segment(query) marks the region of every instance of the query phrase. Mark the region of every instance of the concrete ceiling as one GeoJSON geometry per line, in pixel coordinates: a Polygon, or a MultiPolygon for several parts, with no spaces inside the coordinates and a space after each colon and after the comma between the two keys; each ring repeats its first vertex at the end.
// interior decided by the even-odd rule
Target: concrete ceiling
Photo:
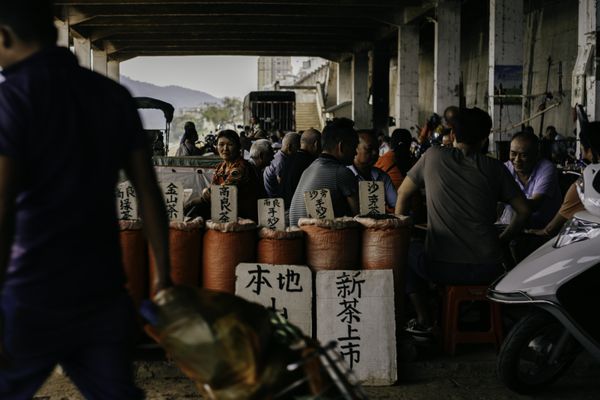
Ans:
{"type": "Polygon", "coordinates": [[[137,56],[193,55],[214,55],[319,56],[333,60],[339,60],[358,50],[370,48],[375,40],[387,37],[395,32],[397,24],[411,14],[428,7],[420,0],[301,0],[297,1],[273,0],[204,0],[188,1],[110,0],[56,0],[56,18],[69,23],[73,35],[91,39],[93,47],[107,50],[110,59],[123,61],[137,56]]]}

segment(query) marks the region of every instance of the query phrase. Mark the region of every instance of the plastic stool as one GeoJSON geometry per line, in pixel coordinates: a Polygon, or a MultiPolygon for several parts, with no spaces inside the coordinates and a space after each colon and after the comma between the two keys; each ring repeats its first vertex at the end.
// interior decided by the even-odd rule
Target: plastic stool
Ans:
{"type": "Polygon", "coordinates": [[[501,309],[499,304],[491,302],[486,298],[487,286],[448,286],[445,288],[443,310],[443,342],[444,352],[451,355],[455,353],[456,344],[461,343],[494,343],[498,350],[503,340],[502,331],[501,309]],[[486,302],[490,307],[490,329],[484,332],[470,331],[459,331],[458,327],[459,307],[461,303],[467,301],[475,301],[486,302]]]}

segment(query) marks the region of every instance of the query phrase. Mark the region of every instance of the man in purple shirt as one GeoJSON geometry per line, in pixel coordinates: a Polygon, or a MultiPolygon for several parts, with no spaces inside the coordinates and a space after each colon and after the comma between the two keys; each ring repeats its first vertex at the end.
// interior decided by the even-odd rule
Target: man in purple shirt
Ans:
{"type": "Polygon", "coordinates": [[[165,208],[150,160],[149,150],[133,100],[124,88],[107,78],[79,66],[70,50],[54,46],[57,35],[53,20],[53,6],[49,0],[8,0],[0,2],[0,63],[5,80],[0,86],[0,312],[3,323],[0,327],[0,387],[0,399],[30,399],[59,363],[87,399],[142,399],[144,394],[134,385],[130,358],[136,320],[132,303],[124,287],[125,277],[121,261],[116,210],[115,188],[120,169],[124,169],[135,188],[140,204],[147,234],[157,261],[157,288],[162,289],[170,286],[167,219],[165,208]]]}
{"type": "MultiPolygon", "coordinates": [[[[505,165],[524,194],[532,211],[532,215],[524,227],[528,229],[539,229],[545,227],[554,216],[561,206],[562,200],[556,167],[549,161],[539,157],[539,142],[537,136],[529,132],[519,132],[512,137],[510,148],[510,160],[505,165]]],[[[509,224],[513,214],[512,208],[507,205],[499,221],[505,224],[509,224]]]]}

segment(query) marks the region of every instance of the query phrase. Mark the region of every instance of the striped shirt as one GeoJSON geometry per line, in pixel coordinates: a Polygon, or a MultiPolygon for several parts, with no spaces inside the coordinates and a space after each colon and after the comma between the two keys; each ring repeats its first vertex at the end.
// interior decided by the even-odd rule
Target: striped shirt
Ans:
{"type": "Polygon", "coordinates": [[[351,214],[351,212],[346,198],[358,193],[358,184],[354,174],[334,157],[327,154],[321,154],[303,173],[293,196],[290,208],[290,226],[296,226],[299,219],[307,216],[307,212],[304,201],[304,193],[308,191],[322,189],[330,189],[335,218],[351,214]]]}

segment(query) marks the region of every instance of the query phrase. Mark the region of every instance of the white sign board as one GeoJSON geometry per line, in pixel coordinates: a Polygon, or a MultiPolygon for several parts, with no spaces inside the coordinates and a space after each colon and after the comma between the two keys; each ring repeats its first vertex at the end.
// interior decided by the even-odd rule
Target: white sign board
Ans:
{"type": "Polygon", "coordinates": [[[170,221],[184,221],[184,213],[183,209],[184,199],[184,191],[183,184],[175,182],[168,182],[162,181],[161,185],[168,217],[170,221]]]}
{"type": "Polygon", "coordinates": [[[308,336],[312,336],[312,291],[313,284],[311,271],[308,266],[263,264],[251,263],[239,263],[236,269],[236,281],[235,294],[247,300],[258,303],[277,312],[299,328],[308,336]]]}
{"type": "Polygon", "coordinates": [[[359,193],[360,215],[364,215],[385,214],[385,196],[384,183],[381,181],[359,181],[359,193]]]}
{"type": "Polygon", "coordinates": [[[335,217],[330,193],[329,189],[320,189],[318,190],[308,191],[304,193],[304,198],[307,214],[311,218],[327,220],[333,220],[335,217]]]}
{"type": "Polygon", "coordinates": [[[338,342],[337,349],[360,381],[366,385],[392,385],[397,379],[396,342],[394,302],[394,282],[392,270],[338,270],[336,271],[318,271],[316,276],[317,316],[317,338],[321,343],[338,342]]]}
{"type": "Polygon", "coordinates": [[[211,218],[213,222],[222,223],[236,222],[238,217],[238,202],[237,187],[232,185],[211,185],[211,218]]]}
{"type": "Polygon", "coordinates": [[[275,198],[271,199],[258,199],[258,208],[259,226],[268,228],[279,231],[285,231],[285,225],[284,202],[282,198],[275,198]]]}
{"type": "Polygon", "coordinates": [[[135,220],[139,219],[138,213],[137,200],[136,194],[133,187],[129,181],[125,181],[117,185],[116,194],[118,217],[119,220],[135,220]]]}

